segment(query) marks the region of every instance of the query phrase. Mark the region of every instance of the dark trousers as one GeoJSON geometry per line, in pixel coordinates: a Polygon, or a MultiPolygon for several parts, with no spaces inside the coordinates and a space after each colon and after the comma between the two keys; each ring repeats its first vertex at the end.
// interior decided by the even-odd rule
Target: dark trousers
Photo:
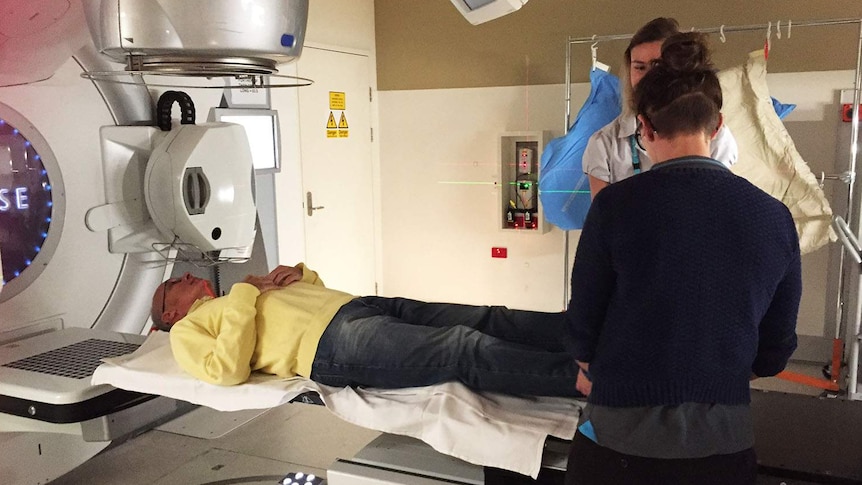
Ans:
{"type": "Polygon", "coordinates": [[[577,432],[572,442],[568,461],[565,485],[752,485],[756,483],[757,467],[755,451],[751,448],[734,454],[720,455],[691,459],[661,459],[641,457],[623,454],[601,446],[577,432]]]}
{"type": "Polygon", "coordinates": [[[513,310],[504,307],[430,303],[400,298],[363,297],[344,304],[321,337],[312,367],[311,379],[322,384],[337,386],[362,386],[384,388],[416,387],[458,380],[473,389],[523,395],[580,396],[575,387],[578,367],[564,344],[568,334],[564,313],[549,313],[513,310]]]}

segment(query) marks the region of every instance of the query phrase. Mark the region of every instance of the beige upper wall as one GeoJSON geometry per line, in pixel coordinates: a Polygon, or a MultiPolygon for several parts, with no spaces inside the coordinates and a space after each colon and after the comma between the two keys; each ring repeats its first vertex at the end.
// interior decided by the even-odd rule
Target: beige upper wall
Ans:
{"type": "MultiPolygon", "coordinates": [[[[786,28],[787,20],[798,22],[816,20],[862,17],[862,2],[855,0],[740,0],[704,2],[700,0],[654,0],[650,2],[626,0],[531,0],[517,12],[477,26],[470,25],[448,0],[374,0],[378,80],[379,90],[393,90],[555,84],[564,82],[566,40],[570,37],[632,33],[648,20],[660,16],[676,17],[683,29],[774,23],[769,72],[789,72],[851,69],[855,67],[859,25],[829,27],[794,27],[788,40],[786,28]],[[777,39],[775,25],[780,19],[782,26],[782,39],[777,39]]],[[[742,62],[747,52],[762,47],[767,32],[727,34],[727,44],[721,44],[717,36],[712,36],[716,65],[724,67],[742,62]]],[[[588,45],[575,45],[573,49],[572,75],[575,82],[587,81],[590,56],[588,45]]],[[[613,73],[618,73],[626,41],[602,43],[599,47],[599,60],[611,65],[613,73]]]]}
{"type": "Polygon", "coordinates": [[[310,0],[308,24],[305,40],[314,44],[341,47],[373,53],[375,48],[374,41],[375,36],[374,23],[374,0],[310,0]]]}

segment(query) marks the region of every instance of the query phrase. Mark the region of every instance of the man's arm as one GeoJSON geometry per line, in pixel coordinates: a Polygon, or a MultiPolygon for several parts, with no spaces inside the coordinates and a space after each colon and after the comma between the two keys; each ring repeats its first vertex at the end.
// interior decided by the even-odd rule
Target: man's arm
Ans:
{"type": "Polygon", "coordinates": [[[242,281],[256,287],[262,293],[275,289],[281,288],[302,280],[303,276],[302,263],[297,267],[280,265],[273,270],[269,274],[262,276],[249,275],[242,281]]]}
{"type": "Polygon", "coordinates": [[[256,342],[255,305],[259,290],[250,284],[236,283],[227,296],[208,301],[172,326],[170,333],[170,339],[173,355],[181,367],[191,375],[208,383],[220,385],[230,385],[239,384],[247,380],[251,372],[251,360],[256,342]]]}
{"type": "Polygon", "coordinates": [[[302,263],[297,264],[297,268],[302,270],[302,282],[319,286],[325,286],[322,280],[317,273],[306,266],[302,263]]]}
{"type": "Polygon", "coordinates": [[[581,363],[592,362],[599,337],[603,327],[608,305],[616,283],[616,276],[612,267],[609,251],[603,242],[601,210],[602,192],[588,213],[581,236],[578,243],[572,274],[571,298],[567,312],[567,320],[571,335],[569,346],[574,358],[581,363]]]}
{"type": "Polygon", "coordinates": [[[802,289],[801,276],[800,254],[797,249],[782,281],[778,285],[768,309],[760,323],[758,349],[752,368],[752,372],[755,376],[764,377],[775,375],[783,370],[797,345],[796,325],[802,289]]]}

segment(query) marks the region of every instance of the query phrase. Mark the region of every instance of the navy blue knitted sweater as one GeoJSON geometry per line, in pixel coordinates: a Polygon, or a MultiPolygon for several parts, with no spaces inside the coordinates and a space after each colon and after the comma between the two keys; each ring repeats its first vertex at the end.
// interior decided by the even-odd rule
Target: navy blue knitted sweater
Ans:
{"type": "Polygon", "coordinates": [[[771,376],[782,370],[796,346],[795,327],[801,291],[800,249],[791,214],[783,204],[711,159],[691,156],[664,162],[644,173],[606,187],[594,199],[578,244],[572,275],[572,298],[567,312],[573,336],[572,350],[577,361],[589,362],[593,385],[590,403],[618,407],[672,405],[686,402],[748,404],[750,375],[771,376]]]}

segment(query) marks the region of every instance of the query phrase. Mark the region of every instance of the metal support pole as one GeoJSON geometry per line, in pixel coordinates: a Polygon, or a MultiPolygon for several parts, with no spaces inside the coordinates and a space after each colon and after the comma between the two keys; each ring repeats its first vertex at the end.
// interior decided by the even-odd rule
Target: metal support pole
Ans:
{"type": "MultiPolygon", "coordinates": [[[[849,371],[848,380],[848,396],[851,400],[860,399],[857,395],[859,356],[859,343],[860,322],[862,322],[862,278],[858,282],[855,317],[852,325],[847,325],[850,329],[846,336],[850,346],[850,350],[847,363],[849,371]]],[[[851,132],[851,141],[849,165],[849,171],[855,174],[858,150],[860,89],[862,89],[862,21],[860,21],[860,27],[857,50],[856,76],[854,82],[854,103],[852,111],[851,132]]],[[[854,214],[853,208],[854,190],[854,183],[849,184],[847,204],[847,220],[851,221],[856,223],[857,239],[859,234],[860,222],[854,214]]],[[[846,253],[842,251],[841,256],[842,270],[839,276],[841,283],[839,298],[839,306],[844,307],[841,298],[844,292],[843,265],[846,253]]],[[[836,330],[836,339],[841,337],[840,326],[841,320],[839,320],[836,330]]],[[[838,314],[843,318],[843,308],[839,308],[842,312],[838,314]]],[[[862,270],[857,264],[856,271],[862,270]]]]}
{"type": "MultiPolygon", "coordinates": [[[[565,105],[564,134],[568,134],[571,123],[571,52],[572,46],[571,42],[566,42],[566,61],[565,84],[565,105]]],[[[564,245],[563,290],[563,303],[562,308],[567,310],[570,297],[570,290],[569,273],[571,266],[569,256],[569,248],[570,232],[566,230],[564,236],[564,245]]]]}

